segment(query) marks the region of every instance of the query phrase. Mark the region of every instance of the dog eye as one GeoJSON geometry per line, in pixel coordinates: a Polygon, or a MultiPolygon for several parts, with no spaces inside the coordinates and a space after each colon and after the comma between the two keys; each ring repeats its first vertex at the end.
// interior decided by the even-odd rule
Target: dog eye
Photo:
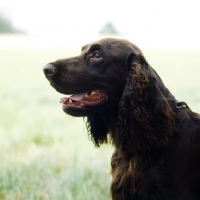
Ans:
{"type": "Polygon", "coordinates": [[[94,52],[93,57],[96,58],[100,58],[101,57],[99,53],[98,52],[94,52]]]}
{"type": "Polygon", "coordinates": [[[90,55],[89,60],[98,60],[102,58],[99,52],[96,51],[94,52],[90,55]]]}

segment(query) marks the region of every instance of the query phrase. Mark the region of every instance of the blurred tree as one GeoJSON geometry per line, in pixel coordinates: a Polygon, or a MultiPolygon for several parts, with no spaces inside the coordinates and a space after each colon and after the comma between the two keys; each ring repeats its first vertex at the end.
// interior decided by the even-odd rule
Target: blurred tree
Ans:
{"type": "Polygon", "coordinates": [[[2,14],[0,12],[0,33],[16,33],[23,32],[15,28],[12,24],[11,20],[6,17],[2,14]]]}
{"type": "Polygon", "coordinates": [[[100,32],[100,34],[106,35],[109,34],[113,34],[111,35],[115,34],[118,34],[118,32],[114,27],[112,23],[108,22],[103,28],[100,32]]]}

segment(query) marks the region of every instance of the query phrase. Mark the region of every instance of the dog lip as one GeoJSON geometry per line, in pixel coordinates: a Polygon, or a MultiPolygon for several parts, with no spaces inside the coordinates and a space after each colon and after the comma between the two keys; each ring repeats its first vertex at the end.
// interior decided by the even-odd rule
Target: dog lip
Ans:
{"type": "Polygon", "coordinates": [[[64,104],[63,105],[64,110],[68,107],[73,107],[80,108],[93,106],[98,106],[102,104],[107,101],[108,97],[107,93],[105,91],[101,90],[94,90],[94,91],[82,93],[80,94],[74,94],[70,97],[67,97],[61,98],[60,103],[64,104]]]}

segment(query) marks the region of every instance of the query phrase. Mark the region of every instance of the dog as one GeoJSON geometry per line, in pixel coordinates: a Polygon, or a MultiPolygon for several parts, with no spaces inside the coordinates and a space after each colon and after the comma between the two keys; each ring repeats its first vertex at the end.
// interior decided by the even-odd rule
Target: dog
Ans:
{"type": "Polygon", "coordinates": [[[137,46],[126,40],[109,38],[98,40],[82,47],[82,51],[79,56],[63,59],[48,63],[43,69],[46,77],[52,86],[59,92],[63,94],[73,94],[69,97],[61,98],[62,107],[65,113],[73,116],[86,117],[86,124],[92,140],[97,148],[105,143],[110,143],[114,145],[115,150],[111,159],[111,171],[112,175],[111,194],[113,200],[200,200],[200,115],[192,111],[185,102],[178,102],[166,87],[159,76],[146,60],[142,52],[137,46]]]}

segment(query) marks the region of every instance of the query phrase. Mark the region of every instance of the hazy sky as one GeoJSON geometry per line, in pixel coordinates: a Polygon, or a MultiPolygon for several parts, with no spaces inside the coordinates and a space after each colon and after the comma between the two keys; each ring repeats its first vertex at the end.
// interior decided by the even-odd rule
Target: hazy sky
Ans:
{"type": "Polygon", "coordinates": [[[200,48],[200,0],[124,0],[120,1],[114,0],[103,0],[99,1],[85,0],[48,0],[44,1],[40,0],[0,0],[0,10],[4,10],[12,18],[14,25],[33,34],[38,34],[48,36],[52,36],[52,38],[63,38],[67,40],[72,40],[87,37],[92,37],[98,33],[107,22],[112,22],[118,31],[136,44],[145,44],[150,45],[157,44],[166,46],[193,47],[200,48]]]}

